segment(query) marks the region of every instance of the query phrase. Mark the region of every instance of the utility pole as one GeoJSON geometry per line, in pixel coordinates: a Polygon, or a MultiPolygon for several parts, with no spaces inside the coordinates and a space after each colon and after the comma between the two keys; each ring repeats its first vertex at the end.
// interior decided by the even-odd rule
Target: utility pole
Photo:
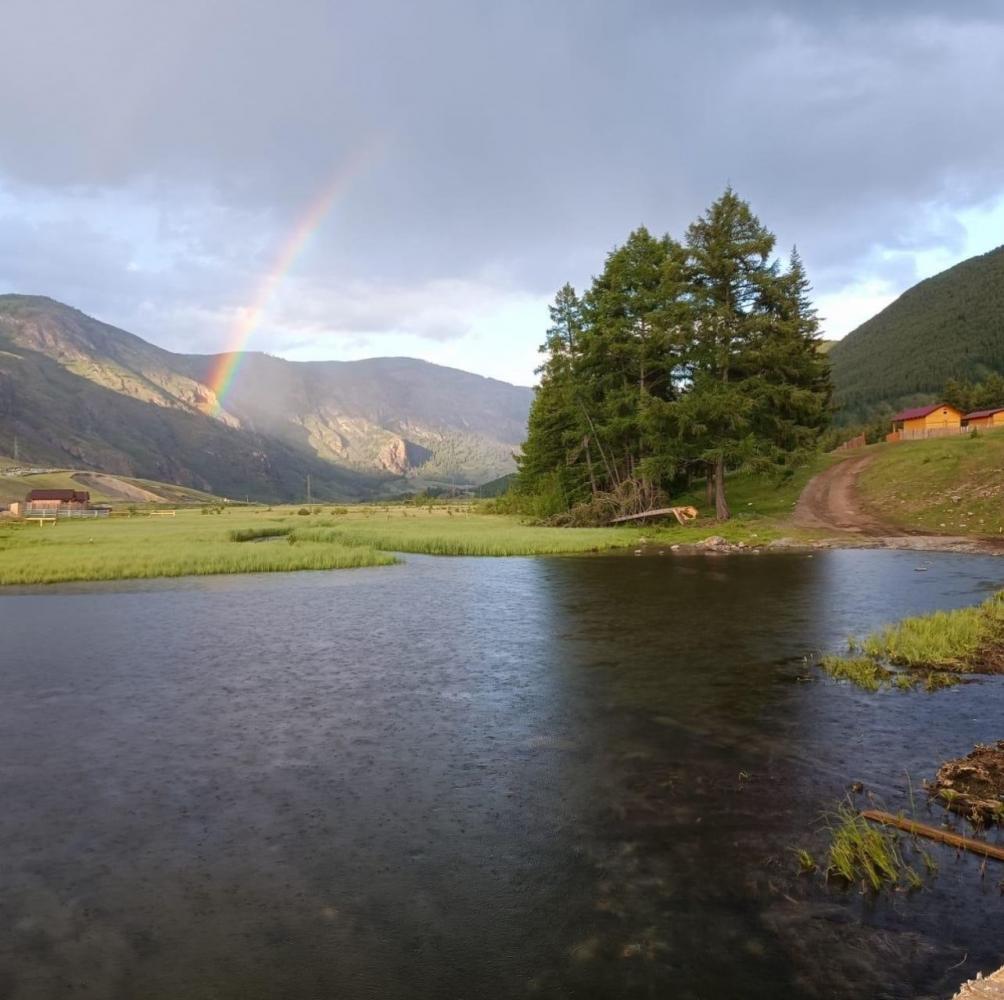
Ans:
{"type": "Polygon", "coordinates": [[[13,445],[13,457],[16,464],[19,459],[19,444],[17,432],[15,430],[14,434],[13,445]]]}

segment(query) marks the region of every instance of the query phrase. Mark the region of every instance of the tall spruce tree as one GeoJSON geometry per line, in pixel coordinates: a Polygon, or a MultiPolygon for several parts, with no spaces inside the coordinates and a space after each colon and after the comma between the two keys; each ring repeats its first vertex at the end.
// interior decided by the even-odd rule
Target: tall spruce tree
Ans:
{"type": "Polygon", "coordinates": [[[782,463],[785,453],[807,449],[825,423],[829,392],[826,366],[815,345],[818,323],[807,297],[808,285],[797,253],[793,256],[791,269],[786,273],[771,259],[776,239],[730,187],[688,230],[686,238],[694,321],[689,344],[687,371],[690,383],[681,423],[713,475],[715,511],[719,521],[731,517],[726,495],[726,470],[738,468],[761,468],[782,463]]]}
{"type": "Polygon", "coordinates": [[[551,513],[583,498],[581,478],[568,458],[577,438],[582,438],[582,419],[575,402],[577,393],[575,367],[582,331],[582,307],[574,288],[566,283],[557,293],[554,303],[549,307],[552,324],[540,349],[547,357],[536,372],[542,377],[530,411],[527,438],[517,460],[519,492],[544,498],[543,509],[551,513]]]}

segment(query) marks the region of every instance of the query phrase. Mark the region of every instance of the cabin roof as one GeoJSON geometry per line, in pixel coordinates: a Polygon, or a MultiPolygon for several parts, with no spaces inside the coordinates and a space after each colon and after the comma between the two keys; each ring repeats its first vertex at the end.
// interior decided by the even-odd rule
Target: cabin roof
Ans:
{"type": "Polygon", "coordinates": [[[931,405],[903,410],[896,414],[891,418],[894,422],[918,419],[926,416],[938,409],[943,408],[956,409],[949,404],[939,402],[931,405]]]}
{"type": "Polygon", "coordinates": [[[38,489],[30,491],[27,498],[27,502],[40,501],[80,502],[85,503],[89,501],[89,492],[85,491],[65,490],[54,490],[38,489]]]}
{"type": "Polygon", "coordinates": [[[1004,406],[1000,407],[974,411],[965,415],[964,419],[970,419],[988,417],[1000,412],[1004,412],[1004,406]]]}

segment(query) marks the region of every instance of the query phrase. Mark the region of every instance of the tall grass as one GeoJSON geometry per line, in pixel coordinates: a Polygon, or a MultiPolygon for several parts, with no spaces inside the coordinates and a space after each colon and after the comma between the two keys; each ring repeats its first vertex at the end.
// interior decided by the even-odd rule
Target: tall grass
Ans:
{"type": "Polygon", "coordinates": [[[495,557],[564,554],[605,551],[637,545],[641,533],[637,529],[555,528],[524,525],[513,517],[469,514],[451,516],[434,513],[405,511],[361,520],[347,519],[337,522],[320,522],[309,528],[295,530],[297,539],[376,547],[383,550],[442,556],[472,556],[495,557]]]}
{"type": "Polygon", "coordinates": [[[260,529],[272,535],[277,529],[253,524],[258,514],[224,515],[242,520],[242,526],[229,532],[216,518],[206,519],[187,512],[169,520],[129,519],[79,523],[61,523],[54,527],[21,526],[0,529],[0,585],[25,585],[80,581],[335,569],[389,565],[396,561],[393,555],[369,547],[307,541],[291,545],[245,545],[232,538],[268,537],[259,533],[260,529]]]}
{"type": "Polygon", "coordinates": [[[248,528],[234,529],[229,532],[228,536],[231,541],[240,542],[256,541],[261,539],[276,538],[290,535],[295,530],[290,527],[266,526],[257,526],[248,528]]]}
{"type": "Polygon", "coordinates": [[[850,653],[845,656],[832,655],[821,658],[821,666],[832,676],[873,692],[889,686],[907,690],[921,685],[929,692],[959,683],[959,674],[1001,672],[1004,667],[1004,591],[975,607],[935,613],[909,618],[868,635],[863,641],[850,640],[850,653]]]}
{"type": "Polygon", "coordinates": [[[949,611],[938,611],[927,615],[909,618],[870,635],[862,642],[862,651],[869,657],[908,667],[935,667],[966,672],[980,669],[987,653],[1004,639],[1004,594],[998,594],[976,607],[949,611]]]}
{"type": "Polygon", "coordinates": [[[130,518],[65,523],[43,528],[25,523],[0,526],[0,585],[13,585],[191,575],[331,569],[392,564],[394,551],[449,555],[499,556],[576,553],[636,545],[643,532],[631,529],[569,529],[528,527],[512,517],[482,515],[445,509],[427,510],[361,507],[330,517],[289,517],[296,509],[224,509],[219,517],[200,517],[197,511],[185,511],[170,519],[130,518]],[[255,539],[285,536],[291,544],[245,545],[255,539]]]}
{"type": "Polygon", "coordinates": [[[832,825],[827,874],[837,876],[852,884],[861,881],[877,892],[885,884],[898,884],[902,881],[910,888],[920,887],[921,881],[915,870],[904,862],[894,835],[865,820],[850,803],[845,803],[837,809],[832,825]]]}

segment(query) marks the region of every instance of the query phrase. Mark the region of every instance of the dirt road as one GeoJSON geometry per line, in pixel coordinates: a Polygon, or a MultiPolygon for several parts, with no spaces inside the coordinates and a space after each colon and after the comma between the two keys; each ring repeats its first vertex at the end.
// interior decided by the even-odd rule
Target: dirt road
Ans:
{"type": "Polygon", "coordinates": [[[885,522],[865,508],[857,487],[858,477],[873,459],[874,455],[863,455],[841,461],[812,479],[803,491],[793,514],[793,523],[799,527],[832,533],[837,545],[841,537],[849,544],[877,547],[909,549],[921,551],[945,551],[1004,554],[1001,541],[995,539],[927,534],[920,531],[910,531],[885,522]],[[852,535],[856,540],[849,542],[852,535]]]}
{"type": "Polygon", "coordinates": [[[871,454],[841,461],[812,479],[801,494],[793,515],[794,523],[800,527],[854,533],[869,536],[891,536],[905,533],[883,523],[865,511],[857,490],[857,478],[873,458],[871,454]]]}

